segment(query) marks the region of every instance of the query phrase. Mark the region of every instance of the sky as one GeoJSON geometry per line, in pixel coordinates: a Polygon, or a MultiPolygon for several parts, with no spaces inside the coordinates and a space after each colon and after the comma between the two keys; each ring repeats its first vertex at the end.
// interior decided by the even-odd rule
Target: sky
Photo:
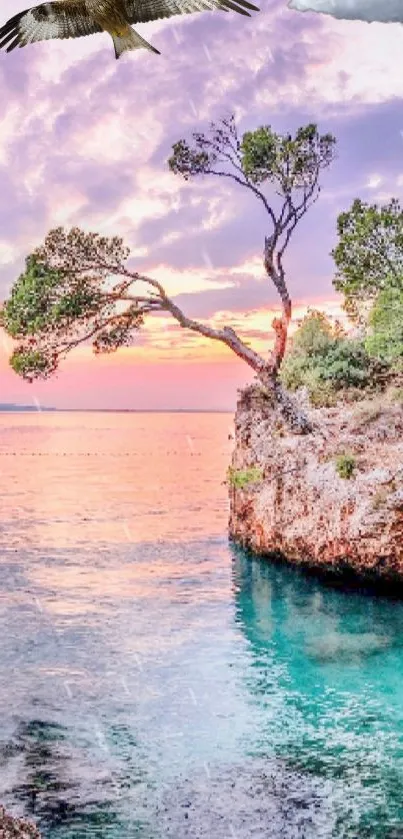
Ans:
{"type": "MultiPolygon", "coordinates": [[[[162,52],[161,57],[140,49],[115,60],[111,39],[104,33],[76,40],[43,42],[0,55],[0,159],[2,188],[0,194],[0,299],[6,299],[28,253],[40,244],[50,228],[60,225],[122,236],[131,250],[129,266],[161,281],[169,294],[189,316],[217,325],[230,325],[261,354],[268,353],[272,342],[271,321],[279,306],[275,291],[269,284],[262,265],[263,236],[270,232],[264,209],[248,191],[227,180],[208,178],[186,181],[170,172],[167,163],[174,142],[208,128],[209,121],[234,113],[240,134],[267,123],[281,134],[314,120],[321,133],[332,132],[337,138],[337,159],[322,177],[322,194],[296,230],[284,260],[296,321],[312,306],[339,315],[341,299],[333,289],[334,264],[329,254],[336,241],[336,217],[356,199],[381,203],[393,196],[403,199],[403,28],[400,24],[336,19],[328,14],[290,9],[286,0],[261,0],[261,11],[247,18],[231,13],[200,13],[137,26],[140,33],[162,52]]],[[[109,356],[94,356],[89,347],[79,347],[64,361],[57,376],[45,382],[25,383],[7,364],[13,345],[8,337],[0,333],[0,401],[68,408],[195,408],[233,410],[238,389],[253,379],[253,373],[224,346],[187,332],[166,318],[149,319],[132,346],[109,356]]],[[[2,0],[1,23],[26,6],[26,0],[2,0]]],[[[292,0],[306,10],[332,6],[331,0],[292,0]]],[[[352,6],[352,0],[338,0],[338,8],[352,6]]],[[[382,0],[391,10],[395,0],[382,0]]]]}

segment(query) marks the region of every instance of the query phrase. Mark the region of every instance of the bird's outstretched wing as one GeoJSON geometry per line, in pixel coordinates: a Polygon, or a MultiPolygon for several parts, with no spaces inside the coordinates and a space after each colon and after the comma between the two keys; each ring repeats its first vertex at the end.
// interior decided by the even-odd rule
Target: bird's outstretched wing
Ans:
{"type": "Polygon", "coordinates": [[[103,31],[101,27],[88,15],[84,0],[56,0],[56,2],[46,2],[27,10],[20,12],[10,19],[0,29],[0,49],[8,45],[6,51],[9,52],[18,46],[22,47],[30,43],[50,39],[74,38],[103,31]]]}
{"type": "Polygon", "coordinates": [[[227,11],[232,10],[246,16],[250,16],[250,11],[259,11],[259,8],[247,0],[124,0],[127,15],[130,23],[135,23],[146,22],[163,18],[197,12],[211,10],[220,10],[227,11]]]}

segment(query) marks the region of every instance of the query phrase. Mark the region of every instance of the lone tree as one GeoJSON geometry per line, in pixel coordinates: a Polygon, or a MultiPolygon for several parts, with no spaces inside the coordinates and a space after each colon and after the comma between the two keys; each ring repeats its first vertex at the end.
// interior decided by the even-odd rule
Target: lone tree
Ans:
{"type": "Polygon", "coordinates": [[[1,312],[1,322],[8,334],[19,342],[10,359],[12,368],[28,381],[51,376],[68,352],[79,344],[92,338],[95,353],[110,352],[130,343],[147,315],[167,311],[183,327],[225,344],[251,367],[261,382],[275,398],[286,421],[296,433],[306,433],[312,429],[309,421],[282,386],[278,374],[284,355],[292,307],[285,279],[283,256],[298,222],[319,196],[319,174],[333,160],[335,140],[330,134],[320,136],[314,124],[298,129],[294,137],[277,135],[268,125],[244,134],[241,142],[238,138],[234,117],[211,124],[209,135],[195,133],[192,149],[183,139],[174,145],[169,167],[186,179],[198,175],[214,175],[231,179],[251,191],[262,204],[268,218],[271,233],[265,237],[264,264],[268,276],[278,290],[282,305],[282,316],[274,320],[275,344],[268,361],[249,347],[229,325],[219,330],[187,317],[167,294],[159,281],[130,270],[125,264],[130,252],[119,237],[108,238],[74,228],[67,232],[60,227],[49,232],[43,244],[26,259],[26,270],[17,280],[1,312]],[[267,184],[280,200],[278,210],[262,190],[267,184]]]}
{"type": "Polygon", "coordinates": [[[193,133],[193,147],[183,139],[173,145],[173,156],[168,160],[170,169],[187,179],[202,175],[212,175],[233,180],[237,184],[250,190],[261,203],[268,218],[270,234],[265,236],[264,251],[264,265],[267,275],[278,291],[282,306],[282,316],[274,320],[272,324],[275,334],[275,345],[265,369],[266,383],[273,389],[285,353],[288,328],[292,314],[292,304],[285,278],[283,256],[298,223],[319,196],[320,191],[319,178],[321,171],[329,166],[334,157],[336,139],[330,134],[320,135],[315,124],[310,124],[297,130],[294,138],[290,135],[283,136],[274,132],[270,126],[263,126],[252,132],[246,132],[239,140],[234,117],[230,116],[217,125],[212,122],[210,134],[193,133]],[[266,194],[266,188],[279,197],[279,202],[266,194]]]}

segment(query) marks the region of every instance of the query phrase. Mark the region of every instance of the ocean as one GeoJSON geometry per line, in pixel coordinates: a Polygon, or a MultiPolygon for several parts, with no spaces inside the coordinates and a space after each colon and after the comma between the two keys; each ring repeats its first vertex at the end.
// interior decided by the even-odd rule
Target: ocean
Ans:
{"type": "Polygon", "coordinates": [[[11,812],[35,819],[45,839],[165,839],[283,839],[366,839],[403,838],[403,603],[387,598],[335,589],[295,569],[252,558],[228,542],[226,472],[233,444],[230,413],[38,413],[0,414],[1,513],[0,526],[0,800],[11,812]]]}

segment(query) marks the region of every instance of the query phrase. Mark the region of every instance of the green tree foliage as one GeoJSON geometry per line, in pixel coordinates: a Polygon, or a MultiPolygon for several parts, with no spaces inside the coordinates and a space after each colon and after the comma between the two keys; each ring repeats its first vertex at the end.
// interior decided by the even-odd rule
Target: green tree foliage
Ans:
{"type": "Polygon", "coordinates": [[[393,199],[383,207],[367,204],[356,198],[349,210],[340,214],[337,221],[338,243],[332,252],[337,268],[337,272],[334,282],[335,288],[344,295],[344,308],[354,322],[366,322],[367,310],[382,290],[389,288],[403,289],[403,211],[397,199],[393,199]]]}
{"type": "MultiPolygon", "coordinates": [[[[61,227],[48,232],[43,245],[27,258],[25,271],[20,275],[0,313],[0,323],[12,338],[19,342],[12,355],[10,362],[15,371],[28,381],[52,375],[68,352],[84,342],[91,342],[95,353],[109,353],[131,344],[146,315],[161,312],[171,315],[181,327],[223,343],[247,363],[266,385],[267,360],[242,341],[231,327],[216,328],[188,317],[168,295],[157,280],[130,270],[124,263],[130,253],[119,238],[106,238],[74,228],[67,232],[61,227]]],[[[291,416],[289,403],[284,396],[284,411],[287,417],[291,416]]],[[[278,400],[283,396],[281,391],[278,400]]]]}
{"type": "Polygon", "coordinates": [[[284,194],[294,189],[304,189],[316,179],[318,168],[324,168],[330,164],[334,157],[335,138],[330,134],[320,135],[315,124],[309,124],[298,129],[294,138],[290,135],[280,135],[273,131],[271,126],[263,126],[253,131],[244,133],[240,148],[243,172],[253,183],[258,184],[268,181],[279,184],[284,194]]]}
{"type": "Polygon", "coordinates": [[[329,381],[336,390],[353,387],[363,388],[370,384],[373,365],[361,342],[357,340],[334,338],[329,344],[323,355],[319,354],[316,358],[319,377],[325,381],[329,381]]]}
{"type": "Polygon", "coordinates": [[[142,313],[135,304],[120,313],[116,311],[116,299],[125,284],[115,286],[111,293],[105,287],[108,277],[114,270],[118,271],[127,252],[119,238],[108,239],[74,228],[67,233],[60,227],[49,233],[42,248],[38,249],[26,259],[25,270],[13,285],[9,299],[5,302],[0,315],[0,323],[9,335],[19,342],[9,362],[17,374],[30,381],[37,378],[46,379],[54,373],[62,356],[79,343],[93,337],[95,352],[109,352],[129,342],[134,330],[142,324],[142,313]]]}
{"type": "Polygon", "coordinates": [[[370,355],[382,360],[399,370],[403,369],[403,288],[389,287],[380,292],[370,313],[368,323],[369,328],[365,341],[366,350],[370,355]]]}
{"type": "Polygon", "coordinates": [[[362,389],[374,384],[385,366],[370,358],[362,342],[348,338],[339,323],[332,324],[325,314],[312,309],[305,317],[295,335],[291,349],[286,355],[281,369],[280,376],[285,386],[291,390],[306,387],[312,403],[319,406],[334,404],[340,391],[351,388],[362,389]]]}
{"type": "Polygon", "coordinates": [[[38,259],[38,255],[31,255],[26,260],[26,269],[13,286],[10,297],[4,308],[3,315],[4,326],[11,337],[18,339],[33,336],[58,324],[59,329],[64,328],[67,333],[76,321],[98,311],[99,303],[99,294],[94,281],[87,277],[72,277],[68,273],[50,268],[38,259]]]}
{"type": "Polygon", "coordinates": [[[333,338],[344,335],[344,331],[342,326],[338,321],[332,322],[323,312],[313,309],[309,309],[307,314],[303,319],[293,339],[293,351],[298,355],[310,357],[319,355],[324,352],[333,338]]]}
{"type": "Polygon", "coordinates": [[[248,188],[261,200],[273,223],[273,244],[278,245],[283,234],[286,234],[287,244],[292,231],[309,206],[317,199],[320,189],[318,182],[320,172],[329,166],[335,155],[335,138],[329,133],[321,135],[314,123],[297,129],[295,136],[278,134],[268,125],[246,132],[241,139],[237,133],[234,116],[217,123],[211,123],[209,133],[193,132],[193,146],[183,139],[173,144],[173,153],[168,162],[169,167],[174,173],[182,175],[186,180],[201,175],[213,175],[230,178],[239,184],[248,188]],[[265,182],[275,186],[282,201],[281,211],[276,214],[267,197],[260,188],[265,182]]]}

